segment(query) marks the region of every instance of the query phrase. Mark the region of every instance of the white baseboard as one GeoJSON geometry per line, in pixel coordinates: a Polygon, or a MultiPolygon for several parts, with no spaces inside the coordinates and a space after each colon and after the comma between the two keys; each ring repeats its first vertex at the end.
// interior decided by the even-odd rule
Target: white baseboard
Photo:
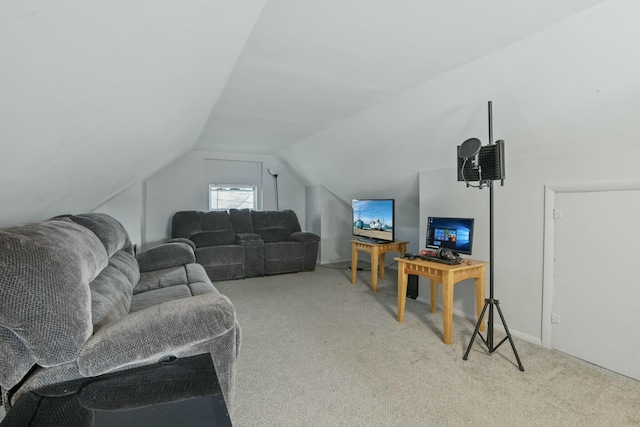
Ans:
{"type": "MultiPolygon", "coordinates": [[[[541,346],[542,342],[541,338],[535,337],[510,328],[510,332],[512,336],[537,345],[541,346]]],[[[453,314],[475,322],[477,321],[476,316],[464,312],[460,310],[453,308],[453,314]]],[[[503,333],[506,333],[502,324],[499,319],[496,323],[494,320],[494,329],[499,331],[503,333]]],[[[418,296],[415,300],[419,302],[430,306],[431,304],[430,299],[418,296]]],[[[441,312],[442,308],[439,303],[438,308],[441,312]]]]}

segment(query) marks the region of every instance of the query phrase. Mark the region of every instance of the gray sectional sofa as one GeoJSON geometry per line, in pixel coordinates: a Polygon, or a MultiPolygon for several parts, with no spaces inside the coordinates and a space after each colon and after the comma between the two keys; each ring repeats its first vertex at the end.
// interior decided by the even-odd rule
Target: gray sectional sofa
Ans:
{"type": "Polygon", "coordinates": [[[178,242],[162,245],[135,256],[131,242],[124,227],[112,217],[102,214],[85,214],[55,218],[44,222],[0,229],[0,385],[5,406],[9,409],[19,396],[27,391],[62,382],[199,354],[210,353],[229,411],[232,407],[235,384],[235,364],[241,341],[240,330],[232,303],[214,287],[201,265],[195,263],[195,256],[190,245],[178,242]]]}
{"type": "Polygon", "coordinates": [[[173,215],[171,228],[172,242],[182,242],[190,244],[194,249],[197,262],[204,267],[211,280],[224,280],[303,271],[313,271],[316,266],[320,237],[313,233],[302,231],[296,213],[291,210],[275,211],[271,210],[261,211],[245,209],[231,209],[227,211],[180,211],[173,215]]]}

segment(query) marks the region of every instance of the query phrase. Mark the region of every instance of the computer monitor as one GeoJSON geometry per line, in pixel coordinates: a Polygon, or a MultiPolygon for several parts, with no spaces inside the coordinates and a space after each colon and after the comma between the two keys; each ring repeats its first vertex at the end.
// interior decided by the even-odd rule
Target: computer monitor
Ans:
{"type": "Polygon", "coordinates": [[[426,239],[426,248],[434,249],[443,248],[449,248],[456,254],[462,254],[471,255],[472,251],[474,224],[474,218],[428,217],[426,239]]]}

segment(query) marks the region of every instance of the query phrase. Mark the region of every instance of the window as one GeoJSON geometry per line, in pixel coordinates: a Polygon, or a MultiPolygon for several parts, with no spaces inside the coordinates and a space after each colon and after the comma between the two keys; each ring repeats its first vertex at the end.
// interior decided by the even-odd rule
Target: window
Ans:
{"type": "Polygon", "coordinates": [[[227,210],[232,208],[241,209],[245,208],[256,209],[257,189],[257,185],[241,185],[219,184],[209,184],[209,210],[227,210]]]}

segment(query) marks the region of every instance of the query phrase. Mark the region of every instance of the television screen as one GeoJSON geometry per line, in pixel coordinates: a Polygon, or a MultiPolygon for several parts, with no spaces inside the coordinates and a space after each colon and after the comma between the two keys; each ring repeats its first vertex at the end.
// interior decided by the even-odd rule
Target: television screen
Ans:
{"type": "Polygon", "coordinates": [[[352,199],[352,213],[353,217],[352,224],[352,234],[361,240],[380,243],[389,242],[393,242],[395,238],[394,231],[394,223],[395,203],[394,199],[352,199]]]}
{"type": "Polygon", "coordinates": [[[442,247],[451,249],[454,253],[471,255],[472,251],[474,224],[474,218],[457,218],[429,217],[427,223],[426,248],[436,249],[442,247]]]}

